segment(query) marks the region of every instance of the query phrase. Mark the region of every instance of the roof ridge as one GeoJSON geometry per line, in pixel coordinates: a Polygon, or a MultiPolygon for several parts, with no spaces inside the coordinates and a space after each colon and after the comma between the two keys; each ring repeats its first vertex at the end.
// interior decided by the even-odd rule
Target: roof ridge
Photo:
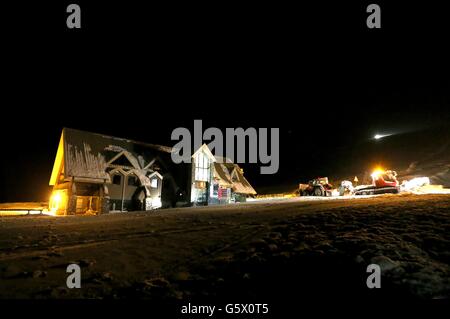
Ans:
{"type": "Polygon", "coordinates": [[[136,140],[119,137],[106,134],[98,133],[85,130],[76,129],[67,127],[63,127],[63,131],[65,130],[69,130],[86,133],[103,137],[116,140],[123,141],[130,143],[132,143],[150,147],[155,148],[168,153],[172,152],[173,147],[158,144],[154,144],[145,142],[137,141],[136,140]]]}

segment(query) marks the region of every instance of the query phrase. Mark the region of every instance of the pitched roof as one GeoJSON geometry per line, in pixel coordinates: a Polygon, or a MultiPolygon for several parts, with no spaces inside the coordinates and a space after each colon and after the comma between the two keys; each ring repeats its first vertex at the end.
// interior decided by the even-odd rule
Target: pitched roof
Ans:
{"type": "Polygon", "coordinates": [[[203,152],[205,154],[214,162],[216,161],[216,158],[212,153],[209,148],[206,144],[203,144],[202,146],[193,153],[191,157],[194,158],[196,157],[198,153],[203,152]]]}
{"type": "MultiPolygon", "coordinates": [[[[67,128],[64,128],[61,137],[49,185],[55,185],[59,176],[60,172],[64,171],[64,177],[70,177],[85,178],[102,182],[109,178],[106,169],[109,165],[114,165],[115,161],[121,160],[130,164],[131,167],[138,170],[144,170],[150,167],[156,158],[169,157],[172,151],[171,147],[145,143],[132,140],[67,128]]],[[[211,156],[213,160],[215,169],[215,177],[220,181],[223,186],[232,188],[236,193],[249,194],[256,194],[256,192],[244,176],[239,166],[226,157],[214,156],[205,143],[194,155],[199,151],[203,150],[211,156]]],[[[160,163],[165,166],[168,162],[164,161],[160,163]]]]}
{"type": "Polygon", "coordinates": [[[240,167],[236,164],[234,164],[235,168],[232,174],[232,181],[235,176],[237,180],[233,182],[233,188],[234,192],[244,194],[256,195],[257,193],[248,181],[244,176],[242,171],[240,167]]]}
{"type": "Polygon", "coordinates": [[[214,156],[217,162],[222,163],[228,163],[233,164],[233,161],[227,157],[217,156],[216,155],[214,156]]]}
{"type": "Polygon", "coordinates": [[[256,192],[244,176],[241,169],[237,164],[229,163],[224,164],[215,162],[214,164],[215,172],[215,177],[219,182],[220,185],[224,187],[228,187],[232,188],[234,192],[242,194],[252,195],[256,195],[256,192]]]}
{"type": "Polygon", "coordinates": [[[106,170],[107,166],[123,156],[131,165],[134,169],[143,169],[147,166],[160,154],[170,154],[172,148],[164,146],[139,142],[132,140],[120,138],[68,128],[64,128],[62,134],[50,181],[50,185],[55,185],[59,174],[63,169],[65,177],[70,177],[87,178],[101,181],[109,178],[106,170]]]}
{"type": "Polygon", "coordinates": [[[212,154],[209,148],[206,144],[203,144],[193,155],[194,158],[198,153],[203,151],[211,160],[213,164],[214,168],[214,177],[219,183],[222,187],[231,188],[234,192],[242,194],[251,195],[257,194],[256,192],[244,176],[242,170],[238,165],[233,163],[231,159],[226,157],[218,156],[212,154]]]}
{"type": "Polygon", "coordinates": [[[218,180],[220,185],[226,187],[231,187],[233,183],[232,183],[230,174],[229,173],[223,165],[223,164],[215,162],[214,165],[214,172],[215,176],[214,177],[218,180]]]}

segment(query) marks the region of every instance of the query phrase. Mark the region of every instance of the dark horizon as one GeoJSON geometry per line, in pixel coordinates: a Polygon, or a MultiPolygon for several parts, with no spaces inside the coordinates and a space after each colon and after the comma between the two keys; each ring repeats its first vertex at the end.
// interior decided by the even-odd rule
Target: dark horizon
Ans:
{"type": "Polygon", "coordinates": [[[252,8],[242,6],[237,12],[231,8],[171,8],[148,6],[136,13],[133,9],[111,5],[106,9],[99,4],[79,2],[83,8],[85,25],[78,33],[66,30],[63,17],[56,18],[63,5],[29,5],[25,11],[18,5],[11,5],[10,16],[3,21],[17,26],[16,35],[6,34],[6,61],[15,61],[6,66],[3,102],[5,112],[1,128],[6,155],[2,157],[0,202],[45,200],[49,193],[48,183],[62,127],[69,127],[151,143],[171,146],[170,133],[176,127],[193,127],[193,119],[202,119],[205,127],[276,127],[280,128],[280,172],[273,176],[259,176],[259,165],[243,165],[247,176],[256,189],[274,185],[292,185],[344,165],[346,159],[334,157],[346,150],[353,151],[374,135],[385,131],[410,132],[447,124],[450,119],[450,101],[448,73],[448,50],[444,40],[447,34],[443,10],[386,3],[379,3],[383,10],[383,27],[379,30],[368,30],[365,25],[365,4],[306,5],[300,10],[286,10],[262,4],[252,8]],[[108,18],[124,12],[119,24],[108,18]],[[43,18],[37,23],[33,16],[41,14],[43,18]]]}
{"type": "MultiPolygon", "coordinates": [[[[433,136],[437,130],[448,134],[449,129],[446,125],[443,116],[434,115],[430,117],[428,124],[424,121],[418,124],[408,126],[397,123],[397,126],[388,126],[386,130],[380,125],[379,133],[388,132],[389,127],[400,131],[392,137],[386,137],[384,141],[375,141],[369,127],[357,132],[361,127],[354,128],[349,122],[347,128],[342,123],[336,127],[327,129],[331,140],[320,144],[328,146],[324,148],[319,147],[314,141],[306,141],[300,137],[306,130],[315,129],[309,125],[301,127],[284,123],[280,127],[280,171],[274,175],[260,175],[259,169],[262,164],[242,164],[247,178],[257,190],[263,190],[263,193],[272,190],[280,190],[287,191],[295,188],[298,183],[306,181],[317,176],[325,175],[331,171],[330,177],[342,172],[343,167],[348,159],[341,154],[353,152],[357,147],[361,150],[370,148],[374,143],[390,145],[385,141],[400,138],[414,148],[414,140],[409,141],[408,136],[416,136],[428,131],[427,136],[433,136]],[[342,131],[346,132],[341,140],[342,131]]],[[[26,137],[30,143],[25,152],[21,149],[24,144],[10,145],[10,149],[18,152],[22,151],[24,155],[13,162],[8,163],[10,170],[2,170],[2,191],[1,202],[32,201],[46,201],[52,189],[48,184],[62,128],[50,127],[33,134],[33,130],[27,132],[30,136],[26,137]],[[29,160],[25,155],[32,156],[31,169],[29,160]],[[8,187],[8,185],[22,185],[17,188],[8,187]]],[[[76,128],[103,134],[149,143],[171,146],[175,143],[170,141],[171,127],[159,128],[166,134],[161,134],[154,138],[141,131],[134,128],[97,127],[88,125],[76,128]]],[[[216,126],[216,122],[207,119],[203,121],[204,128],[216,126]]],[[[235,127],[247,128],[246,124],[253,121],[238,121],[235,127]]],[[[194,120],[185,122],[184,127],[192,129],[194,120]]],[[[366,167],[360,167],[360,172],[369,169],[372,163],[368,163],[366,167]]],[[[409,117],[407,123],[414,123],[413,118],[409,117]]],[[[217,126],[222,129],[226,126],[217,126]]]]}

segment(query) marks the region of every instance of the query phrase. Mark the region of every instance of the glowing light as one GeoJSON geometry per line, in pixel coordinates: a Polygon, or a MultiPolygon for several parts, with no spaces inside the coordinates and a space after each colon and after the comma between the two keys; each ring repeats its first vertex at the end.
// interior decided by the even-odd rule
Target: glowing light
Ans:
{"type": "Polygon", "coordinates": [[[64,210],[66,207],[67,197],[65,192],[67,191],[63,190],[54,190],[50,198],[49,205],[49,211],[45,213],[48,215],[57,215],[59,210],[64,210]]]}
{"type": "Polygon", "coordinates": [[[377,179],[383,174],[384,174],[385,171],[384,170],[380,168],[376,168],[372,173],[371,176],[373,179],[377,179]]]}
{"type": "Polygon", "coordinates": [[[393,135],[394,134],[377,134],[372,137],[376,140],[380,140],[379,139],[393,135]]]}
{"type": "Polygon", "coordinates": [[[160,208],[162,206],[162,202],[160,198],[158,197],[154,197],[156,198],[152,198],[152,207],[153,209],[158,208],[160,208]]]}
{"type": "Polygon", "coordinates": [[[62,198],[60,193],[59,192],[53,195],[53,200],[57,207],[61,201],[62,198]]]}
{"type": "Polygon", "coordinates": [[[53,211],[55,210],[45,210],[41,212],[43,213],[42,214],[50,216],[57,216],[56,211],[57,210],[53,211]]]}

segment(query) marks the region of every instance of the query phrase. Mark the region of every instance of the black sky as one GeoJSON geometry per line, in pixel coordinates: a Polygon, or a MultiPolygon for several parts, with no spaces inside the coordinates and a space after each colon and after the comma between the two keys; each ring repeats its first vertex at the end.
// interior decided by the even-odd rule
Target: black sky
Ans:
{"type": "Polygon", "coordinates": [[[275,176],[259,176],[257,167],[246,166],[246,175],[257,188],[311,177],[337,151],[384,130],[411,130],[445,124],[449,121],[448,30],[445,8],[425,2],[419,4],[378,2],[382,9],[382,30],[368,30],[365,25],[367,2],[303,4],[299,6],[278,5],[267,3],[191,3],[144,6],[137,2],[97,2],[78,1],[82,8],[82,30],[65,29],[65,8],[68,1],[6,4],[1,24],[3,60],[2,81],[2,146],[0,202],[46,199],[47,185],[61,130],[65,126],[155,143],[170,145],[170,132],[177,127],[192,127],[194,119],[202,119],[205,127],[280,127],[282,142],[280,173],[275,176]],[[311,164],[310,173],[297,169],[311,164]]]}

